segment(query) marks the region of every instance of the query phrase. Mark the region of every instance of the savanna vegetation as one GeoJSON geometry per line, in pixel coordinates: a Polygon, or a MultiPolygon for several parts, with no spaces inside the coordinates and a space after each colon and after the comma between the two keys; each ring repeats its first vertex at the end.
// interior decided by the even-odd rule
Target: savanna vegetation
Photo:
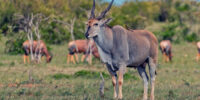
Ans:
{"type": "MultiPolygon", "coordinates": [[[[92,4],[90,0],[31,0],[24,0],[20,1],[14,0],[0,0],[0,37],[4,36],[8,38],[5,44],[7,47],[5,53],[16,54],[22,53],[21,46],[22,42],[27,39],[26,32],[23,31],[18,22],[18,15],[29,16],[32,14],[42,14],[47,17],[50,17],[50,19],[41,23],[39,28],[41,35],[41,39],[50,44],[62,44],[67,42],[71,39],[70,34],[70,30],[67,25],[53,21],[53,19],[59,20],[66,23],[71,23],[71,20],[75,18],[74,30],[75,38],[76,39],[84,38],[85,27],[85,23],[88,18],[92,4]]],[[[133,29],[146,29],[151,31],[155,33],[159,40],[167,39],[171,40],[176,43],[179,43],[183,41],[191,42],[199,40],[200,24],[200,3],[196,1],[192,0],[184,0],[186,1],[178,0],[159,0],[151,1],[145,0],[131,1],[131,0],[121,5],[114,5],[109,13],[107,17],[111,17],[113,20],[110,26],[117,25],[127,26],[133,29]]],[[[103,0],[97,0],[97,14],[107,6],[107,3],[103,2],[103,0]]]]}
{"type": "MultiPolygon", "coordinates": [[[[76,64],[67,64],[66,57],[68,52],[67,45],[68,41],[72,40],[69,26],[58,22],[58,20],[66,23],[71,24],[72,19],[75,19],[75,22],[73,31],[75,39],[85,39],[84,35],[85,29],[85,23],[88,19],[88,17],[92,4],[92,0],[0,0],[0,73],[0,99],[4,100],[11,99],[18,100],[25,99],[31,99],[36,100],[40,99],[45,100],[57,99],[78,100],[100,100],[98,91],[101,80],[99,73],[102,72],[105,79],[105,99],[107,100],[112,99],[113,88],[111,82],[111,80],[106,68],[102,65],[100,61],[95,59],[93,65],[89,65],[85,62],[76,64]],[[51,63],[46,64],[44,60],[41,64],[24,64],[22,58],[23,51],[22,48],[22,44],[27,38],[27,33],[20,27],[18,15],[29,16],[32,14],[42,14],[47,17],[49,17],[49,20],[41,22],[39,26],[39,30],[41,35],[41,39],[45,41],[49,50],[54,54],[53,59],[51,63]]],[[[159,58],[158,75],[156,81],[155,100],[196,100],[200,99],[200,79],[199,81],[200,73],[199,62],[194,61],[197,51],[194,43],[200,39],[200,2],[193,0],[129,0],[121,5],[114,5],[109,12],[107,17],[113,19],[109,25],[113,26],[117,24],[134,29],[145,29],[153,32],[159,40],[167,39],[172,40],[173,62],[169,63],[162,62],[161,54],[159,54],[159,58]]],[[[129,100],[134,98],[134,100],[141,100],[143,93],[143,86],[142,81],[135,69],[128,69],[124,77],[125,77],[123,88],[124,100],[129,100]]],[[[108,4],[102,0],[97,0],[96,14],[98,15],[108,4]]]]}
{"type": "MultiPolygon", "coordinates": [[[[106,67],[103,66],[99,60],[94,60],[92,65],[88,65],[86,62],[75,64],[67,64],[66,57],[67,53],[68,53],[66,44],[64,45],[50,45],[53,52],[60,52],[58,53],[54,53],[54,57],[51,63],[45,63],[45,61],[39,64],[24,64],[21,55],[9,55],[4,53],[5,46],[2,46],[0,50],[0,90],[0,96],[2,100],[19,100],[23,99],[40,100],[56,100],[60,99],[71,100],[100,100],[99,91],[100,84],[102,80],[99,73],[102,72],[105,80],[105,100],[112,100],[113,94],[113,88],[110,75],[109,74],[106,67]],[[32,69],[32,81],[29,80],[30,75],[29,74],[30,69],[32,69]]],[[[162,62],[161,52],[159,55],[159,63],[157,73],[155,91],[155,100],[196,100],[200,99],[200,79],[199,81],[200,73],[200,68],[199,66],[200,62],[196,62],[195,58],[197,53],[196,47],[194,44],[185,42],[178,44],[173,44],[173,62],[167,63],[162,62]]],[[[138,74],[137,70],[128,68],[126,73],[124,77],[124,83],[123,88],[124,100],[140,100],[143,96],[143,85],[142,80],[138,74]]]]}

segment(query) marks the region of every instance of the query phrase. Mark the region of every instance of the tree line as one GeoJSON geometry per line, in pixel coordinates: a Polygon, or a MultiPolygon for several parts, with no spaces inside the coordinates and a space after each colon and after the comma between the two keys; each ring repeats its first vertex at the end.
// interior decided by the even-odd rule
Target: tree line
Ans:
{"type": "MultiPolygon", "coordinates": [[[[50,44],[62,44],[72,40],[71,34],[71,28],[70,26],[73,19],[75,19],[73,26],[74,39],[80,39],[84,38],[85,26],[85,21],[87,21],[90,10],[92,6],[92,0],[0,0],[0,37],[6,37],[6,48],[5,52],[15,54],[23,52],[21,48],[22,43],[27,39],[27,33],[20,27],[18,15],[21,15],[26,17],[32,14],[42,14],[47,17],[49,17],[49,20],[41,22],[39,26],[39,30],[41,34],[41,39],[50,44]],[[62,24],[66,22],[68,24],[62,24]]],[[[191,42],[199,40],[200,26],[200,2],[192,0],[129,0],[121,5],[114,5],[107,16],[113,19],[109,26],[120,25],[134,29],[147,29],[151,31],[156,35],[159,40],[167,39],[171,40],[176,43],[179,43],[183,41],[191,42]]],[[[96,6],[96,14],[98,15],[108,4],[102,0],[95,0],[98,2],[96,6]]]]}

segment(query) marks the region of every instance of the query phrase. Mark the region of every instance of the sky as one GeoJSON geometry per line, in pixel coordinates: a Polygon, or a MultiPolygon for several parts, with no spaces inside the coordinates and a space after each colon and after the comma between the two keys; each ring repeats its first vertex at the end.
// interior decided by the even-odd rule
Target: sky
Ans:
{"type": "MultiPolygon", "coordinates": [[[[119,5],[123,4],[126,0],[115,0],[114,3],[114,4],[119,5]]],[[[111,2],[111,0],[103,0],[107,2],[111,2]]]]}
{"type": "MultiPolygon", "coordinates": [[[[120,5],[124,3],[124,2],[128,0],[115,0],[114,3],[116,5],[120,5]]],[[[105,0],[103,1],[110,2],[111,2],[111,0],[105,0]]],[[[196,1],[200,1],[200,0],[196,0],[196,1]]]]}

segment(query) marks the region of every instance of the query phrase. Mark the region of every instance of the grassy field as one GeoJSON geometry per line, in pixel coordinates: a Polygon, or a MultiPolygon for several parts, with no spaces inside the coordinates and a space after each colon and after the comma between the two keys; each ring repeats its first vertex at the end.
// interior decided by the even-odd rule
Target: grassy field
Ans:
{"type": "MultiPolygon", "coordinates": [[[[16,100],[28,100],[26,99],[35,100],[41,99],[44,100],[56,100],[60,99],[69,100],[100,100],[98,91],[101,80],[98,72],[103,72],[105,80],[105,100],[110,100],[113,96],[113,88],[111,83],[111,79],[105,67],[97,60],[94,61],[93,65],[88,65],[86,62],[77,64],[75,65],[66,63],[67,45],[51,45],[53,55],[55,56],[50,64],[42,63],[37,65],[31,64],[32,65],[23,64],[22,55],[8,55],[4,53],[4,49],[3,40],[0,43],[1,46],[0,51],[0,99],[3,100],[11,99],[16,100]],[[33,81],[31,84],[29,81],[29,72],[32,68],[33,81]]],[[[174,57],[172,63],[163,63],[160,52],[159,55],[159,65],[157,69],[158,74],[156,79],[155,98],[157,100],[200,100],[200,62],[196,62],[195,58],[197,51],[195,45],[191,43],[183,43],[179,44],[173,44],[173,53],[174,57]]],[[[143,84],[142,80],[136,70],[128,68],[125,77],[123,88],[123,92],[124,100],[141,100],[143,95],[143,84]]]]}

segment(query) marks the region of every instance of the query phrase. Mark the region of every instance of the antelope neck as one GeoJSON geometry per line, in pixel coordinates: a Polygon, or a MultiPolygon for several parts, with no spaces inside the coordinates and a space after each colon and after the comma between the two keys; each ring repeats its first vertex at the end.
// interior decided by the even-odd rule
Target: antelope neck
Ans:
{"type": "Polygon", "coordinates": [[[109,53],[111,52],[113,45],[113,33],[111,28],[106,25],[105,24],[102,28],[101,26],[100,32],[97,34],[99,35],[93,38],[96,43],[104,52],[109,53]]]}

